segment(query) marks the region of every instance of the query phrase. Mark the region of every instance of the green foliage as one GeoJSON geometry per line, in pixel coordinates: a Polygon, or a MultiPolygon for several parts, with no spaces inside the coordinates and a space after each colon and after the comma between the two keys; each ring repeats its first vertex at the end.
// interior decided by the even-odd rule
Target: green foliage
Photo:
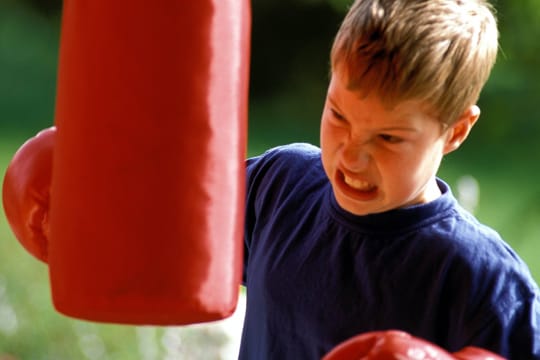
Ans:
{"type": "Polygon", "coordinates": [[[0,133],[23,132],[28,135],[35,130],[49,125],[53,123],[54,102],[56,87],[56,75],[59,29],[59,18],[49,18],[26,8],[15,2],[0,2],[0,133]]]}

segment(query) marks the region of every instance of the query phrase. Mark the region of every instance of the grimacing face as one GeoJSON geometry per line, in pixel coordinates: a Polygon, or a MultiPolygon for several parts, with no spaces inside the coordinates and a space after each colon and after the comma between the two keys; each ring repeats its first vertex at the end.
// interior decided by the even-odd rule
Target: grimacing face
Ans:
{"type": "Polygon", "coordinates": [[[347,88],[346,79],[334,73],[330,82],[321,121],[321,145],[323,166],[331,184],[337,202],[345,210],[356,215],[364,215],[382,212],[415,204],[427,203],[441,195],[436,180],[436,175],[442,159],[445,154],[456,149],[464,141],[479,115],[479,109],[472,105],[456,123],[445,129],[435,117],[431,116],[422,103],[415,101],[404,101],[391,108],[386,107],[374,93],[363,96],[347,88]]]}

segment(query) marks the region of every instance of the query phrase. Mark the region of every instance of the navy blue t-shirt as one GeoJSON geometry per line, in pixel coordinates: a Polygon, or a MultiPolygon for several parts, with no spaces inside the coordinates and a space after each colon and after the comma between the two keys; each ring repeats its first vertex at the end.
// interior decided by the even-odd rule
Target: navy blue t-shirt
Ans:
{"type": "Polygon", "coordinates": [[[294,144],[273,149],[261,156],[248,160],[248,173],[245,236],[244,282],[247,288],[247,307],[239,359],[260,360],[319,359],[339,343],[361,333],[378,330],[399,329],[432,342],[452,352],[469,345],[485,348],[512,359],[540,359],[540,295],[527,267],[497,233],[483,225],[458,205],[448,186],[439,180],[442,196],[429,203],[366,216],[356,216],[341,209],[337,203],[323,169],[318,148],[307,144],[294,144]]]}

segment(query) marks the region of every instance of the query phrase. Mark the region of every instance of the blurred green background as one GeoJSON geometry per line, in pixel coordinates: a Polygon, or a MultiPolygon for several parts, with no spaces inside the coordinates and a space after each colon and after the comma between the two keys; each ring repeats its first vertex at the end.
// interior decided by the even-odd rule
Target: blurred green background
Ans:
{"type": "MultiPolygon", "coordinates": [[[[494,4],[497,9],[501,34],[499,60],[479,102],[483,116],[465,145],[444,160],[440,175],[450,183],[465,205],[470,206],[480,220],[497,229],[528,264],[536,280],[540,280],[540,188],[536,177],[540,175],[540,107],[540,24],[540,0],[498,0],[494,4]]],[[[177,328],[132,327],[94,324],[66,318],[52,310],[46,267],[25,252],[10,232],[4,216],[0,216],[0,360],[19,359],[226,359],[235,357],[216,350],[237,342],[240,330],[237,322],[224,332],[220,324],[177,328]]],[[[253,17],[248,150],[250,155],[257,154],[269,147],[293,141],[318,142],[318,125],[328,78],[328,54],[332,39],[349,2],[345,0],[253,0],[253,17]]],[[[53,123],[56,73],[61,5],[60,0],[0,0],[0,170],[2,175],[12,155],[25,139],[53,123]]]]}

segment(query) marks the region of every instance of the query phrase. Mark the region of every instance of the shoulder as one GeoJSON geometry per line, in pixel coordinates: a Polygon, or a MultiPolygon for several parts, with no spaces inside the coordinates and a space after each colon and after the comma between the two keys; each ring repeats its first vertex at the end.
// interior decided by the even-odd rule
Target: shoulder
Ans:
{"type": "Polygon", "coordinates": [[[271,165],[285,165],[283,164],[301,165],[305,162],[316,161],[320,158],[320,149],[313,145],[306,143],[294,143],[275,147],[268,150],[262,154],[248,159],[247,162],[248,169],[257,167],[261,167],[271,165]]]}
{"type": "Polygon", "coordinates": [[[490,270],[497,274],[503,269],[511,268],[513,272],[517,268],[521,270],[527,267],[512,247],[502,238],[498,232],[491,227],[481,222],[470,213],[458,206],[456,206],[453,216],[449,219],[452,238],[452,243],[463,257],[470,262],[476,263],[484,270],[490,270]]]}
{"type": "Polygon", "coordinates": [[[501,300],[501,305],[505,306],[503,299],[513,294],[522,297],[529,297],[533,294],[538,293],[538,288],[526,264],[512,247],[491,227],[483,223],[459,205],[457,201],[453,201],[451,206],[439,217],[419,228],[414,229],[415,238],[414,247],[417,251],[427,252],[433,260],[440,264],[441,274],[447,285],[454,291],[458,289],[469,304],[484,301],[490,303],[501,300]]]}
{"type": "Polygon", "coordinates": [[[321,162],[320,151],[318,147],[305,143],[295,143],[273,148],[260,155],[247,160],[247,195],[246,204],[248,208],[263,209],[267,210],[280,207],[284,204],[295,204],[300,200],[305,201],[321,191],[327,181],[321,162]]]}
{"type": "Polygon", "coordinates": [[[294,143],[288,145],[278,146],[267,151],[261,155],[250,158],[247,161],[248,191],[253,186],[257,187],[264,183],[269,183],[274,182],[277,177],[280,183],[293,182],[306,180],[305,175],[309,173],[316,174],[322,173],[322,167],[320,157],[320,149],[313,145],[305,143],[294,143]]]}
{"type": "Polygon", "coordinates": [[[512,247],[502,238],[498,232],[491,227],[482,223],[471,214],[456,204],[450,213],[432,228],[434,237],[442,240],[443,250],[450,255],[453,262],[464,269],[470,271],[472,275],[476,275],[484,279],[489,276],[499,278],[508,275],[532,279],[527,266],[512,247]]]}
{"type": "MultiPolygon", "coordinates": [[[[534,342],[533,338],[540,336],[540,291],[526,264],[515,251],[495,230],[479,221],[471,214],[456,205],[449,215],[439,221],[432,229],[430,242],[438,244],[430,246],[434,260],[441,264],[439,276],[443,298],[450,299],[447,305],[455,321],[462,322],[465,327],[458,328],[459,334],[454,336],[464,342],[455,345],[461,347],[467,344],[482,345],[503,353],[507,352],[509,347],[518,352],[513,334],[517,334],[534,342]]],[[[530,350],[531,342],[522,344],[524,353],[530,350]]]]}
{"type": "MultiPolygon", "coordinates": [[[[480,222],[472,215],[458,206],[455,210],[454,215],[442,222],[442,229],[445,229],[447,240],[446,250],[450,255],[447,259],[449,263],[447,276],[452,285],[452,291],[457,291],[460,298],[470,305],[471,312],[468,318],[476,320],[476,324],[486,324],[494,321],[506,328],[525,326],[529,326],[532,319],[522,312],[529,311],[530,316],[531,307],[535,307],[536,316],[538,316],[539,306],[539,289],[526,264],[512,247],[492,228],[480,222]]],[[[540,330],[536,323],[536,334],[540,330]]]]}

